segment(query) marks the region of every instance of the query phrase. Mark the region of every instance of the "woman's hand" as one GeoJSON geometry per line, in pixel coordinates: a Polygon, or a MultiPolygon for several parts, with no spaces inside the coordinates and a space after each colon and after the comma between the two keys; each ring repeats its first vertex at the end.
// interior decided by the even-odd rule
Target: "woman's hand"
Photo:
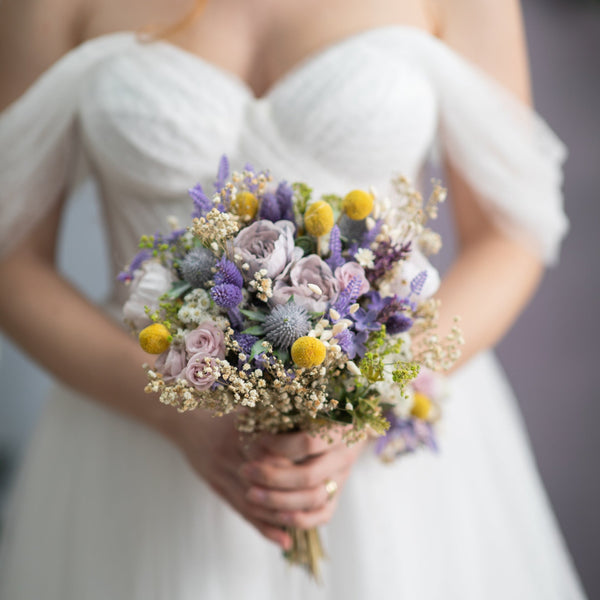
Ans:
{"type": "Polygon", "coordinates": [[[350,472],[364,445],[360,443],[348,447],[342,438],[342,427],[330,430],[331,441],[302,432],[276,435],[264,435],[250,445],[246,454],[249,460],[242,466],[241,474],[248,487],[245,497],[248,504],[248,511],[255,520],[277,526],[289,526],[305,529],[319,526],[330,520],[337,506],[339,494],[350,472]],[[326,488],[329,481],[334,482],[338,490],[331,495],[326,488]]]}
{"type": "Polygon", "coordinates": [[[292,526],[304,529],[318,526],[328,521],[335,511],[339,494],[363,445],[357,444],[349,448],[341,439],[341,429],[331,430],[332,442],[303,433],[262,436],[251,442],[243,439],[235,428],[235,416],[215,418],[199,410],[183,415],[176,415],[169,427],[168,435],[181,449],[194,469],[207,483],[216,492],[265,537],[287,550],[291,544],[291,538],[284,528],[292,526]],[[338,489],[331,499],[325,485],[329,480],[334,481],[338,489]]]}

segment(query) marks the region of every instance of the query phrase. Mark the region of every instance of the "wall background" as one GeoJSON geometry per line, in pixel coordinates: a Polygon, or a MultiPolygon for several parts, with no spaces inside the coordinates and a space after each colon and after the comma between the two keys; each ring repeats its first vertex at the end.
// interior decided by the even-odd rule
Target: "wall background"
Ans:
{"type": "MultiPolygon", "coordinates": [[[[592,1],[523,0],[529,43],[536,106],[569,147],[565,191],[571,226],[559,266],[548,273],[536,297],[499,347],[499,355],[516,390],[542,476],[558,519],[590,598],[600,598],[600,518],[596,515],[600,500],[600,436],[596,433],[600,415],[599,327],[597,313],[600,284],[598,229],[600,222],[599,185],[600,151],[600,4],[592,1]]],[[[6,340],[0,340],[0,506],[13,471],[30,435],[50,380],[6,340]]],[[[88,187],[68,210],[60,254],[62,270],[94,299],[101,299],[108,288],[99,213],[88,187]],[[84,253],[72,251],[83,247],[90,250],[84,253]]]]}

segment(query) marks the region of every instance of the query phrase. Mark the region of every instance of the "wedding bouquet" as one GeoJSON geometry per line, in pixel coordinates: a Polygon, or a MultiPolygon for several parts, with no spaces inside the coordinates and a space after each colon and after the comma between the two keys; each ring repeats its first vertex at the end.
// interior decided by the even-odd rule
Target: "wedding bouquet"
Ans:
{"type": "MultiPolygon", "coordinates": [[[[170,234],[142,236],[139,253],[119,278],[130,283],[130,296],[124,307],[124,318],[138,335],[143,350],[158,356],[153,367],[145,366],[149,381],[146,391],[159,394],[161,401],[182,411],[201,408],[220,416],[236,411],[239,431],[251,434],[305,430],[324,437],[332,426],[343,425],[348,444],[371,434],[378,436],[376,450],[385,461],[425,445],[435,448],[434,425],[440,415],[438,383],[433,372],[448,368],[456,360],[462,340],[457,326],[442,340],[435,333],[438,304],[431,296],[438,284],[437,275],[424,256],[439,251],[441,237],[426,227],[446,193],[437,183],[426,202],[402,176],[393,181],[391,198],[380,198],[374,191],[352,190],[344,196],[330,195],[315,199],[305,183],[274,182],[269,172],[257,172],[249,166],[230,175],[226,157],[221,160],[213,196],[207,195],[199,184],[189,191],[194,205],[191,224],[182,228],[173,220],[170,234]]],[[[316,575],[322,551],[316,531],[295,531],[288,560],[305,565],[316,575]]]]}

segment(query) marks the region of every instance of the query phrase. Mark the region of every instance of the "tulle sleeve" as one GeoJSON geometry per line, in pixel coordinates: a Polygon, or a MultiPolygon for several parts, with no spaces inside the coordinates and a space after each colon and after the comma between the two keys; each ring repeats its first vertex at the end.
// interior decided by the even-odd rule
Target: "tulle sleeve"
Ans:
{"type": "Polygon", "coordinates": [[[562,182],[562,166],[566,156],[566,148],[549,127],[538,115],[482,70],[470,63],[435,37],[416,31],[405,37],[402,52],[412,60],[419,62],[430,78],[436,90],[439,104],[439,149],[475,192],[498,227],[530,246],[548,264],[556,263],[561,241],[568,229],[568,221],[563,209],[562,182]]]}
{"type": "Polygon", "coordinates": [[[131,34],[122,33],[105,36],[89,41],[65,55],[48,70],[18,99],[0,114],[0,256],[6,253],[31,229],[46,216],[74,180],[75,165],[79,163],[80,147],[77,132],[77,115],[82,91],[88,76],[102,61],[118,49],[131,42],[131,34]]]}

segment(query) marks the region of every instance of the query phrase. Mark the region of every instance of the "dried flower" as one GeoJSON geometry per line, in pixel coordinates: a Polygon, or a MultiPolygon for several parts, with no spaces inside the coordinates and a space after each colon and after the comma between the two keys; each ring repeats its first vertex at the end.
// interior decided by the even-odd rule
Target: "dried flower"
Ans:
{"type": "Polygon", "coordinates": [[[308,207],[304,216],[304,225],[306,230],[309,234],[317,237],[325,235],[331,231],[334,225],[334,217],[332,208],[326,201],[317,201],[308,207]]]}
{"type": "Polygon", "coordinates": [[[342,207],[345,213],[350,219],[358,221],[365,219],[373,210],[374,200],[373,195],[368,192],[361,190],[353,190],[346,195],[343,201],[342,207]]]}
{"type": "Polygon", "coordinates": [[[325,360],[326,354],[326,348],[323,342],[315,338],[307,336],[302,336],[293,343],[291,350],[291,355],[292,359],[297,366],[303,368],[312,368],[318,366],[325,360]]]}
{"type": "Polygon", "coordinates": [[[293,302],[276,306],[267,317],[264,322],[263,327],[266,339],[278,348],[287,349],[299,338],[306,335],[310,329],[310,323],[306,309],[293,302]]]}
{"type": "Polygon", "coordinates": [[[172,338],[171,334],[167,328],[163,324],[155,323],[143,329],[139,335],[139,341],[140,345],[144,351],[150,354],[161,354],[167,350],[171,344],[172,338]]]}
{"type": "Polygon", "coordinates": [[[207,282],[211,280],[213,276],[213,268],[216,262],[216,258],[212,252],[205,248],[194,248],[186,255],[181,264],[181,271],[184,279],[194,287],[199,288],[205,286],[207,282]]]}

